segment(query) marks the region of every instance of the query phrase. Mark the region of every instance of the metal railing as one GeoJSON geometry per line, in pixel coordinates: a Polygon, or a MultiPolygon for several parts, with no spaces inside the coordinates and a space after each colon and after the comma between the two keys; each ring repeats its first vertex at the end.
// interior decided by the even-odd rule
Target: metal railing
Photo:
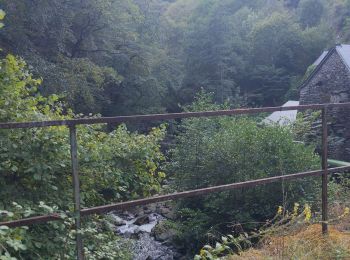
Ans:
{"type": "MultiPolygon", "coordinates": [[[[74,205],[75,227],[78,231],[81,227],[81,217],[93,214],[101,214],[116,210],[127,209],[132,207],[171,200],[204,195],[246,187],[251,187],[286,180],[298,179],[313,176],[322,176],[322,232],[327,234],[328,228],[327,224],[328,216],[328,191],[327,186],[328,178],[328,174],[350,171],[350,166],[339,167],[328,169],[328,135],[327,114],[328,108],[350,108],[350,103],[331,103],[329,104],[318,104],[282,107],[271,107],[243,109],[197,112],[162,114],[144,115],[90,118],[34,122],[18,122],[0,123],[0,129],[8,129],[31,128],[58,126],[65,126],[69,127],[70,133],[70,146],[74,196],[74,205]],[[287,111],[290,110],[296,110],[300,111],[311,110],[322,110],[322,169],[318,170],[259,179],[193,190],[129,201],[106,205],[81,209],[80,200],[80,189],[78,165],[77,142],[77,125],[84,125],[114,123],[131,122],[143,122],[189,118],[242,115],[281,111],[287,111]]],[[[54,221],[62,220],[58,214],[45,215],[4,222],[0,222],[0,226],[4,225],[12,228],[54,221]]],[[[77,231],[76,238],[76,243],[77,259],[84,259],[83,248],[83,243],[81,234],[77,231]]]]}

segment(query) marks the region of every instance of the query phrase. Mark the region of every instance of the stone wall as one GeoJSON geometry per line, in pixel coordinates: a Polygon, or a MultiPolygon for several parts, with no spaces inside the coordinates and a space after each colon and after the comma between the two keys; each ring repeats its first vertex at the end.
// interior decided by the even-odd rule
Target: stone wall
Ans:
{"type": "MultiPolygon", "coordinates": [[[[309,82],[300,90],[300,104],[333,103],[339,103],[350,102],[350,72],[335,50],[309,82]]],[[[331,109],[328,114],[329,122],[329,150],[330,158],[339,160],[350,161],[350,109],[331,109]]]]}

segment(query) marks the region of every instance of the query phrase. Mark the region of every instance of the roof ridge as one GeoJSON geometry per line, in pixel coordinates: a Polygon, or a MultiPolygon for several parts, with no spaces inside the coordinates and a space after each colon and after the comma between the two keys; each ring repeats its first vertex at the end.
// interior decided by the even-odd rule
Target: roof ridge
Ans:
{"type": "MultiPolygon", "coordinates": [[[[332,47],[332,48],[328,50],[328,51],[321,61],[318,63],[316,67],[310,74],[300,85],[298,89],[300,89],[304,87],[314,76],[319,70],[328,58],[332,55],[335,50],[336,52],[336,47],[332,47]]],[[[325,50],[321,55],[320,57],[326,52],[325,50]]]]}
{"type": "Polygon", "coordinates": [[[325,50],[312,65],[316,65],[316,67],[308,77],[302,82],[298,88],[299,89],[303,88],[314,76],[335,50],[337,52],[340,57],[342,61],[349,71],[350,71],[350,44],[336,44],[336,45],[328,50],[325,50]]]}

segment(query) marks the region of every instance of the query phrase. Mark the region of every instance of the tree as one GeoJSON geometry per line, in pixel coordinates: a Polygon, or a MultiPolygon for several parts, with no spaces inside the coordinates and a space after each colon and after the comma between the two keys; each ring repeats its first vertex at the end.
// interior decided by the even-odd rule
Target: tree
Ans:
{"type": "Polygon", "coordinates": [[[300,28],[289,19],[284,18],[289,14],[281,14],[275,13],[256,24],[252,30],[251,35],[253,58],[256,64],[274,65],[279,68],[283,68],[288,70],[295,71],[300,70],[299,65],[302,61],[302,56],[304,52],[303,47],[303,41],[300,28]]]}
{"type": "Polygon", "coordinates": [[[320,22],[324,13],[324,6],[322,1],[320,0],[301,0],[299,6],[298,5],[299,19],[300,22],[304,28],[317,26],[320,22]]]}
{"type": "Polygon", "coordinates": [[[180,96],[186,97],[183,102],[191,102],[196,94],[202,88],[210,92],[215,93],[215,101],[222,103],[229,99],[233,103],[239,103],[239,98],[240,88],[237,83],[238,75],[245,69],[247,65],[242,56],[249,51],[244,44],[245,36],[244,30],[250,25],[239,22],[248,14],[248,10],[243,8],[245,4],[240,1],[226,1],[219,3],[211,1],[204,1],[198,8],[193,15],[189,32],[189,37],[186,42],[185,54],[187,57],[185,66],[186,70],[180,96]],[[202,17],[204,12],[208,13],[208,16],[202,17]]]}
{"type": "MultiPolygon", "coordinates": [[[[170,165],[170,174],[175,180],[177,190],[186,190],[195,189],[238,182],[311,170],[319,167],[319,158],[314,154],[313,147],[307,147],[302,144],[294,142],[292,133],[288,128],[276,126],[258,126],[256,120],[244,117],[233,118],[229,117],[219,117],[221,118],[194,119],[186,120],[181,126],[180,134],[176,138],[176,145],[172,153],[170,165]]],[[[208,232],[212,234],[229,232],[231,223],[249,223],[244,225],[247,230],[257,227],[259,223],[264,221],[274,215],[279,205],[291,206],[294,202],[306,200],[313,201],[317,187],[316,181],[310,178],[291,182],[271,184],[254,188],[234,190],[211,195],[204,197],[185,200],[178,205],[178,222],[180,229],[180,240],[187,249],[195,250],[203,243],[208,232]]],[[[207,96],[201,96],[188,110],[195,111],[225,109],[209,102],[213,99],[207,96]]]]}
{"type": "Polygon", "coordinates": [[[143,15],[138,5],[133,1],[98,1],[94,0],[54,1],[41,0],[37,1],[21,1],[15,2],[5,0],[3,4],[8,13],[7,26],[1,33],[0,42],[6,52],[11,52],[22,56],[34,69],[34,73],[44,78],[44,88],[40,89],[43,95],[59,94],[66,100],[76,113],[102,113],[107,116],[120,114],[126,111],[130,113],[143,113],[145,109],[158,112],[162,111],[162,96],[166,89],[161,82],[155,80],[152,69],[153,57],[158,57],[159,49],[147,47],[156,45],[156,39],[150,39],[146,43],[146,34],[152,34],[153,28],[149,28],[145,22],[148,18],[143,15]],[[145,95],[153,98],[146,100],[146,104],[136,107],[135,103],[139,100],[137,91],[144,83],[148,84],[156,82],[155,92],[153,88],[145,87],[142,91],[145,95]],[[26,42],[25,46],[19,43],[26,42]]]}

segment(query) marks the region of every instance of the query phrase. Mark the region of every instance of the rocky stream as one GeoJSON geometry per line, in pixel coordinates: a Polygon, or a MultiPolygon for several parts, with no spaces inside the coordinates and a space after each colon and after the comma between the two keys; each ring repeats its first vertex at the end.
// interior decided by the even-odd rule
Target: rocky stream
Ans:
{"type": "Polygon", "coordinates": [[[174,231],[163,227],[166,220],[173,217],[173,213],[171,208],[165,204],[157,204],[139,208],[133,211],[118,212],[114,212],[110,215],[113,217],[116,228],[116,232],[125,238],[130,239],[132,242],[133,260],[166,260],[185,259],[184,257],[175,246],[172,242],[172,239],[174,235],[174,231]]]}

